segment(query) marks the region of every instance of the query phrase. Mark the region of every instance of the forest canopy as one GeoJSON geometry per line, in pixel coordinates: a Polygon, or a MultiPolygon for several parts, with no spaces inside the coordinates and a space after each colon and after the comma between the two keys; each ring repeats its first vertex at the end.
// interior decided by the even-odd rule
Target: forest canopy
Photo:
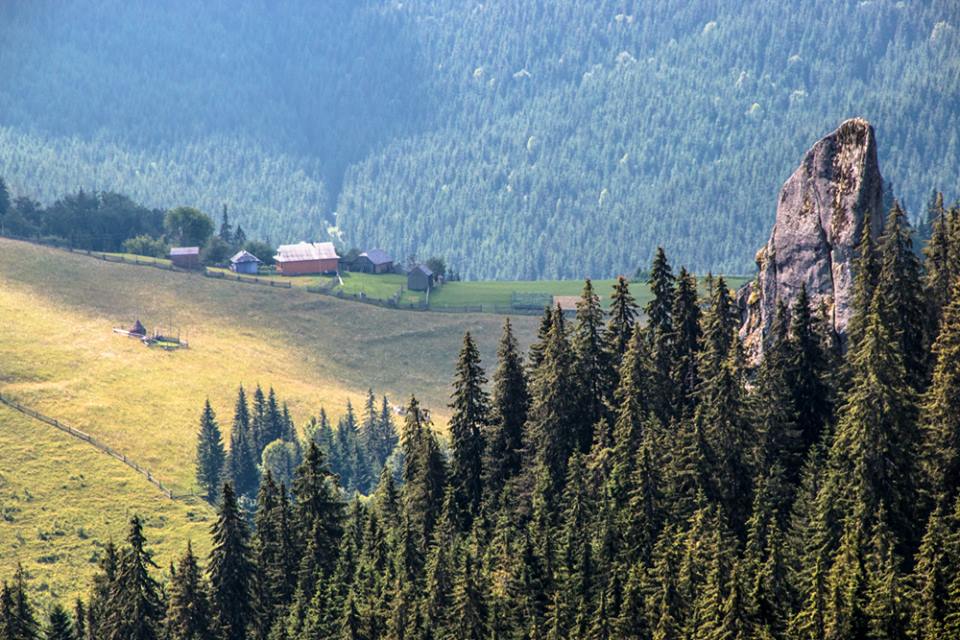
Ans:
{"type": "Polygon", "coordinates": [[[0,169],[15,195],[37,197],[46,204],[76,189],[125,193],[146,206],[165,210],[182,203],[217,212],[223,203],[251,236],[273,243],[322,238],[333,228],[347,246],[382,247],[394,255],[443,255],[466,278],[602,277],[632,272],[666,241],[676,259],[696,271],[746,272],[771,223],[775,192],[809,145],[848,116],[863,116],[876,125],[887,186],[916,215],[936,184],[954,193],[960,171],[960,4],[946,0],[712,3],[705,0],[646,3],[619,0],[565,1],[355,0],[217,3],[73,0],[55,5],[16,0],[0,5],[0,169]]]}

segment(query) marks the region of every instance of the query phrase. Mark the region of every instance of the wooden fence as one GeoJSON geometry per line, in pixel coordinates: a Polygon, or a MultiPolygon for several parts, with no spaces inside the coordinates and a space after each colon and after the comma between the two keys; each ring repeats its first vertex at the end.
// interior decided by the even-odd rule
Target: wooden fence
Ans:
{"type": "Polygon", "coordinates": [[[146,478],[148,482],[154,485],[169,499],[176,499],[173,491],[167,487],[148,470],[129,458],[124,454],[112,448],[86,433],[40,413],[0,394],[0,402],[25,415],[54,427],[70,435],[91,445],[121,462],[146,478]]]}
{"type": "Polygon", "coordinates": [[[208,268],[204,268],[204,276],[217,279],[223,279],[251,284],[289,289],[292,288],[292,283],[288,282],[274,280],[269,278],[261,278],[253,276],[246,276],[238,274],[212,270],[208,268]]]}

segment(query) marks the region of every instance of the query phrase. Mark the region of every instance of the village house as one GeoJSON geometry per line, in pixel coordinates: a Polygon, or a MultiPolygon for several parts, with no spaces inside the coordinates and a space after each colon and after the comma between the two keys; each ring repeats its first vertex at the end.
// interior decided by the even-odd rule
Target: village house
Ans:
{"type": "Polygon", "coordinates": [[[296,244],[282,245],[278,247],[275,261],[278,273],[289,276],[314,274],[333,273],[338,273],[339,257],[332,242],[323,242],[317,243],[301,242],[296,244]]]}
{"type": "Polygon", "coordinates": [[[169,256],[172,263],[175,267],[186,269],[196,269],[200,267],[200,247],[174,247],[170,249],[169,256]]]}
{"type": "Polygon", "coordinates": [[[390,272],[393,268],[393,259],[384,251],[380,249],[371,249],[360,254],[356,259],[353,264],[352,270],[365,273],[381,274],[390,272]]]}
{"type": "Polygon", "coordinates": [[[257,275],[259,266],[262,261],[252,254],[245,250],[241,250],[230,259],[230,269],[235,272],[241,274],[252,274],[257,275]]]}
{"type": "Polygon", "coordinates": [[[407,288],[412,291],[428,291],[435,285],[435,276],[432,270],[423,264],[419,264],[411,269],[407,275],[407,288]]]}

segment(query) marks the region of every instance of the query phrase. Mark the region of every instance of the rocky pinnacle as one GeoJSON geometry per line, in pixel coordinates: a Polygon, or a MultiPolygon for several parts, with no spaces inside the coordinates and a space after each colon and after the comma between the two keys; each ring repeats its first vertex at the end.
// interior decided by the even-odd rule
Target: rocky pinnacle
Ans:
{"type": "Polygon", "coordinates": [[[839,338],[841,346],[845,346],[846,329],[852,313],[853,268],[864,221],[869,213],[872,234],[878,237],[883,223],[883,182],[878,166],[876,142],[873,127],[865,120],[857,118],[846,121],[806,152],[800,165],[785,183],[779,194],[775,223],[769,240],[756,254],[757,277],[737,292],[742,321],[740,336],[750,361],[756,363],[765,348],[780,300],[789,308],[805,283],[815,309],[823,307],[826,318],[839,338]]]}

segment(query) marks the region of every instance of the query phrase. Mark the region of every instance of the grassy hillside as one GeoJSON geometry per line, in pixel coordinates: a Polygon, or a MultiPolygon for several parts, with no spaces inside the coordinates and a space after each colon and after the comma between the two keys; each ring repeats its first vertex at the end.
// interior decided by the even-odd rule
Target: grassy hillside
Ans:
{"type": "MultiPolygon", "coordinates": [[[[0,240],[0,345],[0,388],[20,401],[89,432],[139,461],[181,491],[193,486],[193,447],[200,407],[208,395],[224,427],[228,426],[237,385],[273,385],[281,398],[288,400],[298,423],[318,412],[321,405],[334,415],[342,412],[349,398],[357,405],[368,386],[401,402],[413,391],[443,419],[455,357],[464,331],[468,329],[478,337],[486,363],[493,362],[502,316],[397,312],[306,292],[251,286],[141,267],[104,262],[14,241],[0,240]],[[191,349],[174,352],[149,350],[137,341],[114,334],[110,327],[130,324],[138,315],[147,326],[177,326],[189,338],[191,349]]],[[[517,318],[516,327],[523,343],[530,340],[536,319],[517,318]]]]}
{"type": "Polygon", "coordinates": [[[201,502],[170,501],[142,478],[117,461],[66,435],[0,405],[0,522],[0,574],[5,578],[13,574],[17,562],[21,562],[42,605],[55,599],[71,603],[74,596],[85,594],[104,544],[111,539],[118,543],[125,538],[128,519],[136,513],[145,517],[145,531],[157,563],[165,570],[171,560],[182,553],[186,539],[192,540],[198,553],[206,555],[209,547],[208,529],[213,520],[213,512],[201,502]]]}

